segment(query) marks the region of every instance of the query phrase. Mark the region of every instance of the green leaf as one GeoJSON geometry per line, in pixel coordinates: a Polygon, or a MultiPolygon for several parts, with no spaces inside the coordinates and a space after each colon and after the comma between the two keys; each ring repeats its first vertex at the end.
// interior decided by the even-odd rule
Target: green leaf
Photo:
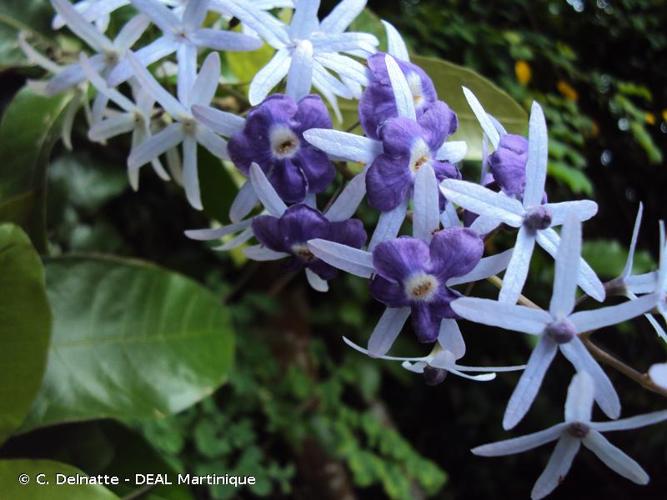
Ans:
{"type": "Polygon", "coordinates": [[[45,379],[27,420],[28,428],[60,422],[109,417],[120,419],[157,418],[183,410],[210,394],[226,380],[233,356],[233,338],[227,311],[212,293],[189,279],[141,261],[96,257],[68,257],[48,260],[46,266],[47,290],[54,313],[54,327],[45,379]]]}
{"type": "Polygon", "coordinates": [[[463,94],[461,87],[466,86],[477,96],[487,112],[493,115],[504,125],[508,132],[525,133],[527,128],[527,114],[523,108],[505,92],[490,81],[472,70],[438,58],[430,57],[412,56],[412,62],[424,69],[434,82],[439,98],[447,103],[457,114],[459,121],[459,130],[450,140],[462,140],[468,143],[468,154],[466,158],[470,160],[482,160],[481,142],[482,131],[463,94]]]}
{"type": "MultiPolygon", "coordinates": [[[[601,277],[608,278],[614,278],[620,275],[624,268],[628,253],[627,248],[615,240],[596,239],[584,242],[582,249],[582,256],[601,277]]],[[[636,251],[634,261],[634,273],[639,274],[650,271],[654,268],[655,264],[649,252],[643,251],[636,251]]]]}
{"type": "Polygon", "coordinates": [[[201,189],[201,197],[205,213],[219,222],[224,223],[229,220],[228,214],[232,203],[238,192],[237,186],[232,174],[221,160],[204,148],[199,148],[198,155],[198,172],[201,189]]]}
{"type": "Polygon", "coordinates": [[[576,194],[584,194],[590,196],[593,194],[593,185],[585,173],[580,170],[571,167],[564,163],[556,161],[553,161],[548,163],[548,174],[561,183],[567,186],[570,190],[576,194]]]}
{"type": "Polygon", "coordinates": [[[0,327],[0,444],[15,429],[19,427],[27,414],[41,383],[45,368],[51,322],[51,314],[46,294],[42,264],[27,235],[19,228],[10,224],[2,224],[0,228],[0,327]]]}
{"type": "Polygon", "coordinates": [[[53,97],[44,97],[35,94],[25,86],[14,98],[6,110],[0,125],[0,222],[13,222],[22,226],[30,236],[37,250],[43,253],[46,249],[45,216],[45,196],[46,170],[52,148],[60,132],[59,119],[73,95],[65,94],[53,97]]]}
{"type": "Polygon", "coordinates": [[[259,70],[263,68],[272,58],[275,51],[270,45],[266,44],[254,51],[246,52],[226,52],[225,57],[230,70],[236,78],[238,83],[249,84],[259,70]]]}
{"type": "Polygon", "coordinates": [[[82,485],[56,484],[57,479],[56,474],[63,474],[71,477],[76,475],[85,476],[83,472],[76,468],[69,465],[48,460],[0,460],[0,490],[4,498],[10,499],[33,500],[118,500],[117,496],[101,485],[82,485]],[[26,486],[21,484],[18,479],[22,474],[27,474],[29,482],[26,486]],[[39,480],[49,483],[41,485],[36,483],[38,474],[43,474],[39,480]]]}

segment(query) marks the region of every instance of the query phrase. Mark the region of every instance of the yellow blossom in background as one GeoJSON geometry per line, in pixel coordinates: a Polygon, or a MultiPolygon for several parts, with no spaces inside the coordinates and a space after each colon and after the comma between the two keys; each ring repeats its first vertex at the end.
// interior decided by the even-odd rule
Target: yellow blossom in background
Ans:
{"type": "Polygon", "coordinates": [[[649,112],[645,114],[645,122],[650,125],[655,125],[656,122],[656,118],[654,114],[649,112]]]}
{"type": "Polygon", "coordinates": [[[515,74],[518,81],[521,85],[527,85],[530,81],[532,77],[532,72],[530,67],[528,63],[524,60],[520,60],[515,62],[515,74]]]}
{"type": "Polygon", "coordinates": [[[578,94],[576,90],[568,83],[560,79],[557,84],[557,88],[560,93],[567,99],[573,101],[578,101],[578,94]]]}
{"type": "Polygon", "coordinates": [[[667,122],[667,109],[663,109],[662,114],[662,118],[664,122],[667,122]]]}
{"type": "Polygon", "coordinates": [[[600,131],[597,122],[593,121],[592,120],[591,129],[591,133],[590,131],[591,137],[596,137],[598,136],[600,131]]]}

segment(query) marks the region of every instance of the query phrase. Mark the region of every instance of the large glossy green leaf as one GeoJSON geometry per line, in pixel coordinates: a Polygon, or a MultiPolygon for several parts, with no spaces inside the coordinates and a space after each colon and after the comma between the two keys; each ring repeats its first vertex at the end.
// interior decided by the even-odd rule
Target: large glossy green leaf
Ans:
{"type": "Polygon", "coordinates": [[[225,381],[232,362],[233,338],[227,312],[213,294],[190,279],[143,262],[99,257],[66,257],[47,261],[46,270],[48,295],[54,312],[54,326],[45,379],[24,427],[29,428],[60,422],[106,417],[124,419],[161,417],[184,409],[210,394],[225,381]]]}
{"type": "Polygon", "coordinates": [[[45,221],[45,196],[46,170],[53,145],[60,132],[59,120],[71,98],[71,94],[65,94],[49,98],[37,95],[25,86],[14,98],[5,112],[0,125],[0,222],[13,222],[22,226],[30,236],[36,248],[42,253],[46,248],[45,221]]]}
{"type": "Polygon", "coordinates": [[[72,466],[65,464],[48,460],[22,460],[0,460],[0,492],[3,498],[21,500],[118,500],[117,496],[101,485],[85,485],[57,484],[57,473],[72,477],[76,476],[85,477],[84,473],[72,466]],[[23,484],[19,481],[19,477],[27,474],[28,484],[23,484]],[[38,475],[39,481],[47,484],[38,484],[38,475]]]}
{"type": "Polygon", "coordinates": [[[439,98],[445,101],[456,112],[459,119],[459,129],[451,140],[463,140],[467,142],[469,148],[467,158],[471,160],[481,160],[482,156],[481,143],[482,132],[480,127],[465,99],[461,87],[466,86],[477,96],[487,112],[495,116],[505,127],[510,132],[525,134],[527,129],[527,113],[516,101],[490,81],[472,70],[438,58],[414,56],[412,62],[423,68],[432,79],[436,87],[439,98]]]}
{"type": "Polygon", "coordinates": [[[28,237],[20,228],[11,224],[2,224],[0,228],[0,443],[22,423],[40,386],[46,365],[46,358],[51,322],[50,310],[46,295],[42,263],[32,246],[28,237]]]}

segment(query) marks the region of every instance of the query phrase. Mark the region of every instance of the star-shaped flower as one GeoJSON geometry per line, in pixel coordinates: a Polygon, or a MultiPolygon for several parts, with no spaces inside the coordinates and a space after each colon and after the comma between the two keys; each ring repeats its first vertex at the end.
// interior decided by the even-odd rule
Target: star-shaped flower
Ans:
{"type": "MultiPolygon", "coordinates": [[[[519,229],[515,243],[513,257],[506,272],[499,300],[508,303],[516,303],[525,283],[535,242],[551,255],[555,255],[559,245],[560,237],[552,228],[562,224],[568,213],[574,213],[581,222],[597,214],[597,204],[589,200],[585,200],[555,203],[542,203],[546,174],[548,152],[546,122],[541,108],[538,103],[533,103],[529,126],[529,146],[524,193],[522,202],[503,193],[497,193],[485,187],[470,182],[447,179],[441,183],[441,189],[446,198],[472,212],[482,216],[473,223],[472,228],[481,233],[486,233],[498,224],[503,223],[519,229]]],[[[605,300],[605,289],[595,273],[583,259],[578,266],[578,283],[586,293],[599,301],[605,300]]]]}
{"type": "Polygon", "coordinates": [[[183,181],[187,198],[192,207],[201,210],[202,208],[197,170],[197,147],[198,143],[220,158],[229,159],[226,142],[217,135],[207,125],[197,121],[191,111],[193,105],[209,105],[216,91],[220,74],[220,60],[218,54],[214,52],[207,57],[192,85],[187,91],[182,91],[178,100],[164,89],[147,69],[130,53],[128,59],[136,78],[144,91],[162,106],[175,121],[137,147],[128,159],[128,168],[136,169],[153,160],[182,143],[183,151],[183,181]]]}
{"type": "Polygon", "coordinates": [[[454,301],[451,306],[460,317],[479,323],[537,336],[539,340],[509,401],[503,421],[504,429],[510,429],[517,425],[528,411],[538,392],[544,376],[559,349],[578,371],[587,371],[595,380],[595,398],[603,411],[611,418],[617,418],[620,414],[620,403],[615,390],[606,374],[590,354],[579,338],[580,334],[596,330],[631,319],[653,308],[657,301],[656,295],[647,295],[637,300],[595,310],[573,313],[575,302],[581,243],[581,223],[571,214],[565,221],[562,239],[556,257],[556,268],[552,297],[548,311],[486,299],[466,297],[454,301]]]}
{"type": "Polygon", "coordinates": [[[313,129],[304,134],[306,140],[332,157],[362,162],[369,166],[360,174],[364,179],[370,204],[382,212],[370,245],[371,250],[382,241],[396,236],[405,218],[409,200],[414,202],[414,235],[429,242],[431,233],[439,228],[442,201],[439,196],[437,182],[445,177],[461,177],[453,163],[465,157],[465,144],[454,142],[445,142],[456,126],[456,116],[443,102],[436,102],[418,118],[408,81],[393,57],[385,54],[384,58],[398,116],[386,120],[382,127],[380,141],[340,131],[313,129]]]}
{"type": "Polygon", "coordinates": [[[492,457],[510,455],[527,451],[557,440],[556,446],[543,473],[539,477],[531,493],[531,499],[536,500],[543,498],[552,492],[562,481],[570,469],[573,461],[582,444],[591,451],[607,466],[620,475],[638,484],[648,484],[649,477],[639,464],[621,450],[609,442],[601,433],[606,432],[635,429],[667,420],[667,411],[661,411],[610,422],[592,422],[591,417],[595,388],[592,377],[587,372],[579,372],[573,378],[568,390],[564,422],[539,432],[474,448],[472,452],[478,456],[492,457]]]}
{"type": "Polygon", "coordinates": [[[507,265],[511,252],[506,252],[480,260],[483,248],[482,240],[472,230],[461,228],[449,228],[434,234],[430,245],[419,239],[407,237],[402,237],[382,242],[371,252],[320,239],[309,240],[308,247],[315,256],[335,267],[358,276],[371,279],[371,294],[387,307],[370,337],[368,347],[371,356],[382,356],[388,352],[408,318],[412,315],[413,325],[418,339],[423,342],[434,342],[442,331],[450,327],[451,323],[441,320],[457,318],[450,306],[452,300],[460,295],[450,287],[484,279],[499,272],[507,265]]]}
{"type": "Polygon", "coordinates": [[[374,36],[366,33],[345,32],[365,6],[367,0],[342,0],[321,23],[317,15],[321,0],[297,0],[290,26],[285,25],[267,13],[229,2],[228,10],[244,24],[259,34],[266,42],[277,50],[270,62],[254,77],[249,90],[249,99],[253,106],[263,101],[269,92],[287,75],[287,94],[297,101],[310,93],[312,87],[316,88],[332,105],[338,115],[336,96],[350,99],[361,94],[361,86],[368,82],[364,65],[349,56],[367,56],[375,52],[378,41],[374,36]]]}
{"type": "MultiPolygon", "coordinates": [[[[262,44],[261,40],[244,34],[201,27],[204,21],[210,6],[209,0],[189,0],[181,17],[158,0],[131,0],[134,7],[162,30],[162,36],[136,52],[137,61],[145,67],[174,53],[177,55],[178,69],[177,94],[180,100],[191,90],[196,74],[198,48],[204,48],[222,51],[249,51],[259,49],[262,44]]],[[[113,87],[125,81],[133,75],[133,70],[129,61],[125,58],[110,72],[109,81],[113,87]]]]}

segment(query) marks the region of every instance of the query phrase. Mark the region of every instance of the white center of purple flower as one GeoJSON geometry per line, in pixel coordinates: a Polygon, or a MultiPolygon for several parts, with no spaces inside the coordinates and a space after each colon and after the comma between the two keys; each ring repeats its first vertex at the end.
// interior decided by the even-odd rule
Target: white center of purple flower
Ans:
{"type": "Polygon", "coordinates": [[[565,318],[551,323],[546,327],[545,333],[551,337],[556,343],[563,344],[570,342],[576,335],[576,330],[574,325],[569,319],[565,318]]]}
{"type": "Polygon", "coordinates": [[[414,301],[421,301],[428,302],[434,297],[438,289],[439,283],[435,276],[422,272],[413,275],[405,281],[404,286],[405,293],[409,300],[414,301]]]}
{"type": "Polygon", "coordinates": [[[542,230],[549,228],[552,222],[552,217],[550,212],[543,204],[536,207],[530,208],[525,215],[523,223],[527,228],[533,231],[542,230]]]}
{"type": "Polygon", "coordinates": [[[574,437],[578,438],[583,439],[589,434],[590,428],[587,424],[580,422],[574,422],[568,426],[568,432],[574,437]]]}
{"type": "Polygon", "coordinates": [[[416,72],[411,72],[406,75],[406,79],[412,95],[414,103],[416,108],[419,109],[424,106],[425,100],[421,79],[416,72]]]}
{"type": "Polygon", "coordinates": [[[414,142],[410,150],[410,162],[409,167],[411,171],[416,174],[423,166],[431,162],[431,152],[429,147],[422,138],[417,138],[414,142]]]}
{"type": "Polygon", "coordinates": [[[298,136],[288,127],[284,125],[277,125],[271,128],[269,135],[272,152],[275,158],[282,159],[288,159],[293,157],[298,153],[300,146],[300,142],[298,136]]]}
{"type": "Polygon", "coordinates": [[[315,258],[314,254],[311,252],[306,244],[294,244],[291,248],[292,252],[296,257],[305,262],[312,262],[315,258]]]}

